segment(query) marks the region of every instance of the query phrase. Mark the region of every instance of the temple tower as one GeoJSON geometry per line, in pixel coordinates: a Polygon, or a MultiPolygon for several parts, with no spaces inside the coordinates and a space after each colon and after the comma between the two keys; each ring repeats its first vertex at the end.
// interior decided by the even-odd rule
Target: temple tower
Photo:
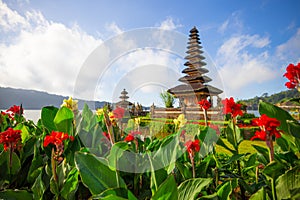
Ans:
{"type": "Polygon", "coordinates": [[[197,28],[195,27],[190,30],[189,39],[187,43],[187,52],[186,50],[187,56],[184,58],[187,60],[184,65],[186,68],[181,73],[187,74],[178,80],[183,83],[179,85],[168,90],[168,92],[172,94],[177,98],[179,98],[181,106],[184,110],[187,108],[197,108],[199,107],[198,103],[201,99],[209,97],[212,102],[213,96],[217,96],[223,92],[223,91],[210,85],[206,84],[212,80],[212,79],[205,75],[203,75],[209,72],[204,66],[207,64],[204,62],[205,58],[202,54],[203,54],[202,48],[197,28]]]}

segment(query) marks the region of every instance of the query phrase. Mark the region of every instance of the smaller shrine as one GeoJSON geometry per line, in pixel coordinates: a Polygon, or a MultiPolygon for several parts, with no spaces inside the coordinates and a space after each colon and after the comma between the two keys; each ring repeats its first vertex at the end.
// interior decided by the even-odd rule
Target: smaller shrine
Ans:
{"type": "Polygon", "coordinates": [[[130,98],[126,95],[129,93],[125,90],[127,89],[123,89],[122,93],[121,91],[121,96],[119,97],[121,100],[115,104],[117,105],[115,106],[123,108],[126,110],[130,110],[132,106],[133,106],[135,105],[126,99],[130,98]]]}

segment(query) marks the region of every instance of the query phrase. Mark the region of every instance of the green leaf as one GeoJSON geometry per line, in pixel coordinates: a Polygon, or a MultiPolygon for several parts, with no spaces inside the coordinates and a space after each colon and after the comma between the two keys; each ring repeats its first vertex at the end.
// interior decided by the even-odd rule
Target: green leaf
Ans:
{"type": "Polygon", "coordinates": [[[178,192],[176,183],[174,178],[173,175],[170,175],[159,187],[156,193],[153,195],[151,199],[154,200],[169,200],[178,199],[178,192]]]}
{"type": "Polygon", "coordinates": [[[268,177],[273,179],[274,180],[283,173],[284,173],[284,168],[285,166],[277,161],[273,161],[270,163],[264,168],[263,173],[264,174],[268,177]]]}
{"type": "Polygon", "coordinates": [[[199,138],[201,141],[201,147],[199,153],[200,157],[204,157],[210,153],[212,153],[214,150],[214,148],[219,138],[219,137],[216,133],[216,131],[211,128],[207,128],[206,132],[202,133],[202,131],[199,138]]]}
{"type": "Polygon", "coordinates": [[[262,187],[262,188],[257,191],[257,192],[252,195],[251,194],[250,200],[265,200],[269,199],[267,195],[266,194],[264,187],[262,187]]]}
{"type": "Polygon", "coordinates": [[[104,191],[100,194],[99,195],[95,195],[94,194],[93,199],[109,199],[113,200],[116,199],[120,199],[125,200],[123,199],[133,200],[137,200],[137,198],[133,195],[131,191],[124,188],[111,188],[104,191]]]}
{"type": "Polygon", "coordinates": [[[232,192],[231,181],[229,181],[225,182],[218,190],[217,193],[220,198],[220,199],[225,200],[230,200],[230,195],[232,192]]]}
{"type": "Polygon", "coordinates": [[[110,169],[115,171],[117,169],[118,159],[123,156],[124,151],[128,150],[129,148],[128,143],[124,142],[118,142],[113,145],[107,158],[108,160],[109,165],[110,169]]]}
{"type": "Polygon", "coordinates": [[[98,194],[99,194],[105,190],[111,188],[126,188],[126,185],[123,180],[116,172],[111,170],[108,166],[108,164],[106,160],[98,158],[97,157],[93,155],[88,153],[76,152],[75,155],[75,163],[81,177],[81,179],[85,186],[90,190],[93,195],[98,194]]]}
{"type": "Polygon", "coordinates": [[[19,123],[21,124],[19,124],[13,129],[16,130],[21,130],[21,140],[23,144],[30,139],[30,134],[27,127],[23,124],[19,123]]]}
{"type": "Polygon", "coordinates": [[[287,120],[295,121],[295,119],[286,111],[272,104],[265,102],[261,101],[259,104],[259,112],[262,116],[262,114],[266,114],[268,116],[272,118],[275,118],[280,121],[280,125],[279,129],[283,130],[286,133],[288,133],[288,127],[287,120]]]}
{"type": "Polygon", "coordinates": [[[32,200],[33,198],[32,193],[29,192],[25,190],[4,190],[6,191],[1,191],[0,194],[0,199],[13,200],[20,200],[18,199],[27,200],[32,200]]]}
{"type": "Polygon", "coordinates": [[[41,121],[44,126],[50,131],[57,131],[57,129],[54,123],[54,119],[58,110],[59,109],[53,106],[46,106],[48,107],[43,107],[41,113],[41,121]]]}
{"type": "Polygon", "coordinates": [[[280,199],[296,199],[296,195],[299,194],[300,194],[300,170],[299,166],[288,171],[284,174],[279,177],[278,178],[276,182],[276,192],[279,200],[280,199]]]}
{"type": "Polygon", "coordinates": [[[82,120],[81,125],[83,129],[84,130],[88,132],[89,132],[91,128],[95,126],[97,123],[97,118],[89,108],[87,104],[85,102],[82,112],[82,120]]]}
{"type": "Polygon", "coordinates": [[[164,181],[165,180],[167,179],[168,175],[166,170],[163,169],[165,168],[161,168],[161,169],[155,171],[151,171],[150,188],[151,186],[152,194],[155,194],[158,188],[164,181]]]}
{"type": "Polygon", "coordinates": [[[18,156],[15,152],[12,152],[12,157],[11,168],[10,166],[9,151],[2,151],[0,154],[0,179],[9,180],[11,175],[16,175],[19,171],[21,168],[21,164],[20,160],[18,156]]]}
{"type": "Polygon", "coordinates": [[[54,123],[57,128],[57,130],[65,133],[72,134],[73,127],[73,123],[74,113],[68,108],[64,106],[60,108],[56,114],[55,118],[54,119],[54,123]]]}
{"type": "Polygon", "coordinates": [[[29,183],[33,183],[36,179],[38,175],[39,175],[43,168],[43,158],[39,152],[38,151],[37,145],[35,143],[34,148],[34,156],[30,166],[29,171],[27,176],[27,180],[29,183]]]}
{"type": "Polygon", "coordinates": [[[235,161],[239,160],[245,156],[247,154],[236,154],[232,156],[231,156],[229,160],[226,160],[228,161],[224,164],[226,165],[230,164],[235,161]]]}
{"type": "Polygon", "coordinates": [[[212,182],[212,179],[208,178],[192,178],[194,179],[190,179],[183,182],[178,186],[178,199],[195,199],[196,195],[201,192],[202,189],[207,186],[212,182]]]}
{"type": "Polygon", "coordinates": [[[287,121],[288,126],[288,130],[290,134],[296,138],[300,139],[300,124],[298,122],[292,121],[287,121]]]}
{"type": "Polygon", "coordinates": [[[42,177],[42,170],[36,179],[31,189],[33,191],[34,199],[42,200],[43,199],[43,195],[46,189],[46,188],[43,182],[42,177]]]}
{"type": "MultiPolygon", "coordinates": [[[[264,157],[265,161],[269,162],[269,153],[268,149],[265,148],[258,145],[256,145],[252,144],[252,145],[256,150],[256,151],[262,155],[264,157]]],[[[266,162],[263,163],[266,164],[266,162]]]]}
{"type": "Polygon", "coordinates": [[[61,190],[61,196],[66,199],[75,199],[75,194],[77,190],[78,186],[78,177],[79,173],[77,169],[75,168],[73,168],[69,173],[65,181],[64,182],[63,186],[61,190]]]}
{"type": "Polygon", "coordinates": [[[227,146],[223,141],[222,138],[219,138],[218,142],[217,140],[217,145],[219,145],[230,151],[232,154],[236,154],[236,151],[227,146]]]}

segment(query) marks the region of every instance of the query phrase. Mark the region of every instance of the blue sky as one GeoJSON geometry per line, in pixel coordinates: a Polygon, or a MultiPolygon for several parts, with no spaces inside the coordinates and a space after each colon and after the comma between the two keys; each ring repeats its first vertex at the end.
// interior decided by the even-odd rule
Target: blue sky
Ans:
{"type": "MultiPolygon", "coordinates": [[[[180,55],[171,55],[165,51],[154,49],[137,48],[135,38],[132,43],[123,40],[122,36],[139,29],[143,29],[145,34],[153,27],[182,34],[186,37],[190,29],[194,26],[198,28],[207,63],[206,68],[210,71],[208,75],[214,79],[210,84],[224,90],[223,97],[233,96],[238,99],[248,98],[261,95],[266,92],[270,94],[287,89],[283,86],[286,81],[283,75],[287,64],[300,62],[300,1],[257,0],[241,1],[236,0],[224,1],[195,0],[191,1],[157,1],[136,0],[126,1],[91,0],[87,1],[80,0],[74,1],[0,0],[0,86],[33,89],[59,94],[91,99],[113,101],[117,100],[122,88],[126,88],[132,101],[148,105],[153,104],[162,105],[159,96],[160,92],[170,87],[180,84],[177,80],[181,75],[184,61],[180,55]],[[77,91],[78,79],[82,74],[82,69],[85,63],[89,63],[93,53],[99,46],[110,43],[115,39],[114,47],[122,49],[122,55],[113,61],[109,60],[110,64],[104,67],[101,75],[94,82],[89,76],[84,76],[82,80],[85,84],[77,91]]],[[[104,59],[111,58],[103,55],[99,56],[104,59]]],[[[167,49],[172,47],[163,46],[167,49]]]]}

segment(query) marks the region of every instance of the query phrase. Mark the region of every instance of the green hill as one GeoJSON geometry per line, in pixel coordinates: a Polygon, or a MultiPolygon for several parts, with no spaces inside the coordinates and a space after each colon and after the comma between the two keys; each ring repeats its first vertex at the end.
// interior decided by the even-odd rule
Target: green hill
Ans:
{"type": "Polygon", "coordinates": [[[278,93],[273,94],[269,96],[268,93],[265,93],[259,97],[257,96],[253,98],[245,100],[240,100],[243,102],[247,105],[247,109],[250,110],[258,110],[258,105],[260,100],[274,104],[276,104],[284,101],[285,100],[292,98],[300,97],[300,93],[295,89],[294,90],[290,90],[282,91],[278,93]]]}

